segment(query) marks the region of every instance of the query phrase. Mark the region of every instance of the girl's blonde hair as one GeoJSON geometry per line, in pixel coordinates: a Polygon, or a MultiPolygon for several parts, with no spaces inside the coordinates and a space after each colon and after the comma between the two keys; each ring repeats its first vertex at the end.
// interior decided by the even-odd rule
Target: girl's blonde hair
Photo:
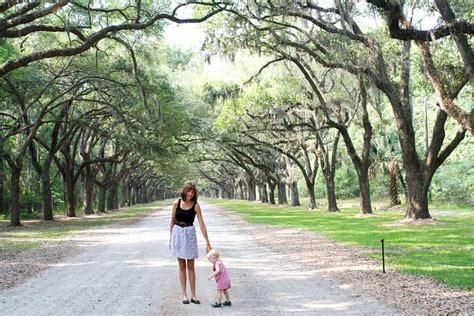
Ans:
{"type": "Polygon", "coordinates": [[[207,258],[210,259],[210,257],[214,256],[219,257],[219,252],[217,250],[213,249],[211,249],[207,254],[207,258]]]}

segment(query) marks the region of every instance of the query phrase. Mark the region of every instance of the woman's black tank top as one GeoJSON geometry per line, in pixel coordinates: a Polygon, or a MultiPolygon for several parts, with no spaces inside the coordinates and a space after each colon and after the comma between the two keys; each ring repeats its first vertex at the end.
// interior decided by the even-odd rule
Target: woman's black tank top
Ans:
{"type": "Polygon", "coordinates": [[[180,207],[181,199],[179,199],[176,211],[176,221],[181,222],[192,224],[194,221],[196,213],[195,210],[195,206],[196,202],[193,203],[192,207],[188,210],[184,210],[180,207]]]}

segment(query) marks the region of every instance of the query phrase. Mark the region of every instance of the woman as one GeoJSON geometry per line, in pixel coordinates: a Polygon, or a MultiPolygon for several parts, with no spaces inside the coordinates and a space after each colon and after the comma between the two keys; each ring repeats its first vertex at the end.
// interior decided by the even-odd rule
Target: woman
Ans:
{"type": "Polygon", "coordinates": [[[188,276],[191,289],[191,302],[195,304],[200,304],[200,301],[197,299],[195,289],[195,272],[194,259],[198,258],[198,250],[195,226],[193,225],[196,214],[198,219],[200,228],[206,242],[206,253],[212,249],[208,238],[205,224],[203,218],[201,209],[197,201],[197,192],[195,186],[188,182],[184,187],[181,194],[181,198],[173,203],[170,227],[170,249],[173,256],[177,257],[179,265],[179,273],[182,295],[182,303],[186,305],[190,303],[187,297],[186,288],[186,271],[188,272],[188,276]]]}

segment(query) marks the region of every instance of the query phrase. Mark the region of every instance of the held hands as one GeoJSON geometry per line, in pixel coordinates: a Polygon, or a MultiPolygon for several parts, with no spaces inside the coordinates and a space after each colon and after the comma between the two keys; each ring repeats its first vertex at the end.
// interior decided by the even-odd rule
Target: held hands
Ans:
{"type": "Polygon", "coordinates": [[[208,280],[210,280],[214,277],[213,276],[212,274],[208,276],[208,280]]]}
{"type": "Polygon", "coordinates": [[[206,247],[206,253],[210,253],[209,252],[212,248],[210,244],[207,244],[206,247]]]}

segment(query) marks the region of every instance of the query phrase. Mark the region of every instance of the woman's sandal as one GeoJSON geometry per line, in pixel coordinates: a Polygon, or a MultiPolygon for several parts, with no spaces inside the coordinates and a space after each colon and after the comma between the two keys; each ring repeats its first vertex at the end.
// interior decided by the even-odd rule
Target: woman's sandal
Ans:
{"type": "Polygon", "coordinates": [[[220,307],[221,307],[221,304],[216,302],[213,304],[210,305],[215,308],[220,307]]]}
{"type": "Polygon", "coordinates": [[[196,299],[191,299],[191,302],[195,304],[200,304],[200,301],[198,299],[194,300],[196,299]]]}
{"type": "Polygon", "coordinates": [[[221,305],[226,306],[231,306],[231,301],[226,301],[221,305]]]}
{"type": "Polygon", "coordinates": [[[185,299],[181,301],[183,302],[181,303],[185,304],[189,304],[190,303],[188,299],[185,299]]]}

